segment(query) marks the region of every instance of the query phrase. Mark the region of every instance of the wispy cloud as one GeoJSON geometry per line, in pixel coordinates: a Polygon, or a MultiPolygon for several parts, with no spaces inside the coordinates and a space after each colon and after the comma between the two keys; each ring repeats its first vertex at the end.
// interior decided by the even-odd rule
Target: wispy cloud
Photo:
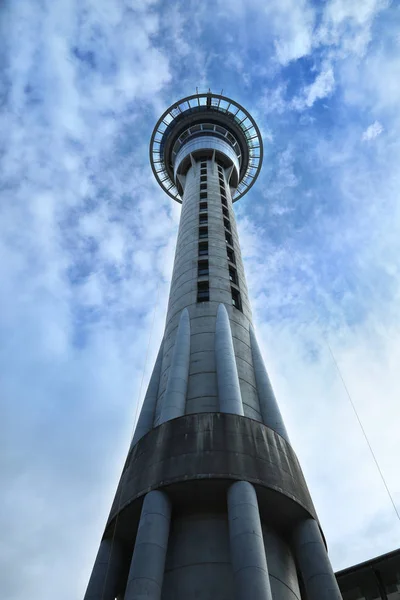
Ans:
{"type": "MultiPolygon", "coordinates": [[[[1,338],[3,474],[5,487],[0,511],[5,543],[0,549],[3,595],[8,598],[51,598],[56,588],[64,599],[81,597],[118,476],[118,463],[125,453],[133,420],[138,389],[135,383],[141,374],[151,318],[148,307],[157,294],[158,278],[166,292],[177,219],[151,179],[145,154],[150,125],[143,124],[142,115],[147,113],[150,123],[161,108],[159,94],[171,79],[168,58],[153,40],[159,29],[159,17],[152,2],[132,4],[116,3],[111,11],[106,3],[43,3],[41,9],[26,2],[2,7],[3,40],[8,46],[3,65],[1,127],[1,209],[0,276],[2,283],[1,338]],[[99,506],[93,521],[90,516],[95,503],[99,506]],[[75,555],[77,541],[84,551],[75,555]]],[[[154,338],[159,338],[163,315],[159,310],[154,338]]]]}
{"type": "Polygon", "coordinates": [[[301,95],[292,99],[291,106],[297,110],[301,110],[312,107],[314,103],[318,100],[324,99],[332,94],[335,88],[335,79],[332,66],[328,64],[323,66],[323,67],[316,77],[312,84],[305,86],[302,90],[301,95]]]}
{"type": "Polygon", "coordinates": [[[362,140],[365,141],[369,141],[376,138],[378,136],[383,132],[383,128],[380,122],[376,121],[368,127],[363,133],[362,136],[362,140]]]}
{"type": "Polygon", "coordinates": [[[60,600],[82,597],[128,444],[143,371],[147,379],[162,332],[179,212],[154,184],[148,162],[148,143],[155,120],[168,104],[202,86],[233,96],[253,113],[264,133],[265,155],[262,177],[236,208],[259,337],[293,442],[300,456],[337,569],[399,545],[398,525],[369,455],[326,345],[328,339],[396,500],[400,501],[397,472],[398,376],[400,303],[398,169],[400,129],[399,106],[398,11],[387,3],[373,0],[357,3],[334,0],[327,3],[242,1],[209,3],[120,0],[113,4],[86,0],[81,2],[6,3],[2,10],[1,132],[0,277],[2,288],[0,323],[2,346],[0,357],[2,403],[1,414],[3,496],[0,502],[2,593],[11,600],[53,598],[57,588],[60,600]],[[155,304],[157,309],[147,365],[143,365],[155,304]]]}

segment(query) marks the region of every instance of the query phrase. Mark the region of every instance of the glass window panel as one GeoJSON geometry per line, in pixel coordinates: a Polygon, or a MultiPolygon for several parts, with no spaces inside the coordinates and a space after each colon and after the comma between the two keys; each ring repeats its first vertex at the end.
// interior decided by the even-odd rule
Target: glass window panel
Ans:
{"type": "Polygon", "coordinates": [[[201,256],[208,255],[208,242],[203,242],[199,243],[199,255],[201,256]]]}
{"type": "Polygon", "coordinates": [[[203,239],[208,237],[208,227],[200,227],[199,230],[199,238],[202,239],[203,239]]]}

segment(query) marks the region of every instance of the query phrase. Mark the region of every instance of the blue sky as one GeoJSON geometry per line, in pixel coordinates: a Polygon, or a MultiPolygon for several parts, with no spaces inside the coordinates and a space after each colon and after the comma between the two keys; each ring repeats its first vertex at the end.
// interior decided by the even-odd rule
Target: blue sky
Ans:
{"type": "Polygon", "coordinates": [[[137,407],[141,401],[162,333],[180,208],[158,189],[148,164],[148,144],[154,123],[165,108],[180,97],[210,88],[242,103],[257,120],[264,138],[265,156],[261,177],[250,193],[235,206],[258,335],[292,442],[300,459],[326,535],[334,567],[340,569],[400,546],[400,525],[378,475],[329,351],[331,347],[399,509],[398,463],[400,330],[399,206],[400,5],[384,0],[254,0],[208,1],[102,0],[4,1],[1,8],[0,151],[0,279],[2,288],[0,318],[1,459],[2,493],[0,501],[0,569],[3,598],[52,600],[56,588],[58,600],[82,597],[130,440],[137,407]]]}

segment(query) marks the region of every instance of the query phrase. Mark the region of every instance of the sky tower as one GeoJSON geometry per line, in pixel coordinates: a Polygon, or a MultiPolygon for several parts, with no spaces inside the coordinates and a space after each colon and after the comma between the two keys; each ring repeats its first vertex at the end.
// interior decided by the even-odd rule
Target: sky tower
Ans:
{"type": "Polygon", "coordinates": [[[252,324],[252,319],[233,206],[256,181],[262,164],[263,148],[260,131],[249,113],[235,101],[220,95],[210,93],[187,96],[165,111],[155,126],[150,143],[150,162],[157,181],[169,196],[182,204],[181,216],[164,334],[130,448],[86,592],[85,600],[272,600],[341,600],[318,520],[299,462],[292,448],[267,373],[252,324]]]}

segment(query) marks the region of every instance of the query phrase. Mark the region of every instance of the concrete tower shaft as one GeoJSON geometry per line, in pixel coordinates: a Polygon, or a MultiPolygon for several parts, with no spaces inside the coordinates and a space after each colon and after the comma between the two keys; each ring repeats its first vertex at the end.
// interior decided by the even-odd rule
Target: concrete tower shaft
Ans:
{"type": "Polygon", "coordinates": [[[210,160],[205,160],[190,167],[186,174],[183,202],[165,330],[163,360],[155,422],[159,423],[161,409],[167,385],[175,338],[183,310],[188,309],[190,321],[190,364],[185,413],[211,412],[220,410],[219,406],[216,364],[215,338],[218,307],[222,303],[229,316],[228,324],[232,331],[236,362],[245,406],[244,415],[254,418],[260,418],[254,375],[245,365],[251,364],[249,333],[249,324],[252,319],[240,248],[229,188],[226,183],[226,173],[220,165],[210,160]],[[241,310],[233,307],[233,297],[238,305],[241,310]],[[203,202],[199,201],[200,193],[204,195],[203,202]],[[204,192],[199,192],[202,186],[206,186],[204,192]],[[221,187],[224,191],[221,197],[221,187]]]}
{"type": "Polygon", "coordinates": [[[258,176],[263,156],[260,132],[250,115],[234,101],[210,93],[184,99],[163,114],[154,131],[150,149],[152,168],[161,186],[170,196],[183,203],[164,335],[84,600],[250,600],[337,600],[341,597],[331,568],[315,511],[298,461],[291,446],[255,335],[232,202],[245,194],[258,176]]]}

